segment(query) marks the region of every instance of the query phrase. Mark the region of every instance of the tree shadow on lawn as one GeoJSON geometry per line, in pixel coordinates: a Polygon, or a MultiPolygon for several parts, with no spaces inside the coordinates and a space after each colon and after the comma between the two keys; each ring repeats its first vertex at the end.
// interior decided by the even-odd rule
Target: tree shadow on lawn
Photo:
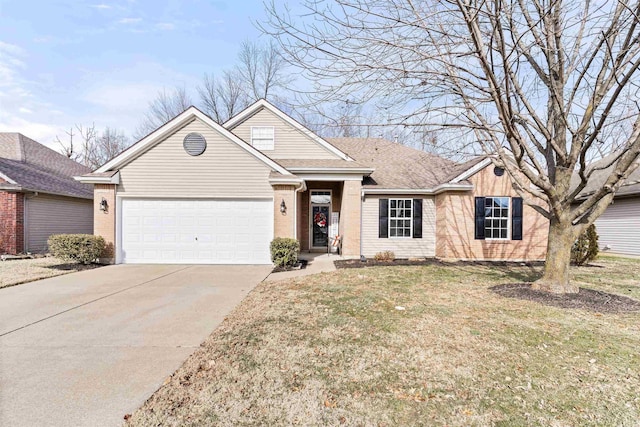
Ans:
{"type": "Polygon", "coordinates": [[[547,292],[534,290],[529,283],[512,283],[498,285],[488,288],[493,292],[504,297],[532,301],[545,305],[562,308],[577,309],[582,309],[594,312],[605,313],[619,313],[636,312],[640,311],[640,301],[635,300],[628,297],[585,288],[579,288],[579,292],[574,294],[552,294],[547,292]]]}

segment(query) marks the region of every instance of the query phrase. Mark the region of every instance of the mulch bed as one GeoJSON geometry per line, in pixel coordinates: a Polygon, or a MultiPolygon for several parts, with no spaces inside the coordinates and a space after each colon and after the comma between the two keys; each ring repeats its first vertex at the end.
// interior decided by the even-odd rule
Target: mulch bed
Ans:
{"type": "Polygon", "coordinates": [[[305,260],[298,260],[298,264],[292,267],[275,267],[272,271],[272,273],[282,272],[286,271],[301,270],[306,268],[309,261],[305,260]]]}
{"type": "Polygon", "coordinates": [[[496,285],[489,289],[503,297],[534,301],[541,304],[563,308],[578,309],[582,309],[594,312],[605,313],[618,313],[635,312],[640,311],[640,301],[635,300],[628,297],[584,288],[580,288],[578,294],[553,294],[542,291],[533,290],[530,284],[524,283],[515,283],[496,285]]]}
{"type": "Polygon", "coordinates": [[[525,262],[491,261],[451,261],[453,262],[442,261],[435,258],[427,258],[423,259],[396,259],[392,261],[378,261],[374,259],[367,259],[363,261],[358,259],[338,260],[334,261],[334,265],[339,269],[352,268],[361,268],[379,266],[419,266],[430,265],[453,266],[470,266],[474,265],[485,266],[500,266],[504,267],[523,266],[541,266],[545,262],[525,262]]]}

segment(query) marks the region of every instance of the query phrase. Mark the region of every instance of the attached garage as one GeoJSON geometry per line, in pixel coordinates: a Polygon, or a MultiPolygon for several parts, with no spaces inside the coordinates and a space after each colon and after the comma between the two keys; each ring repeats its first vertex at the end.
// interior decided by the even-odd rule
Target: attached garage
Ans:
{"type": "Polygon", "coordinates": [[[120,201],[121,210],[120,215],[121,221],[119,262],[126,263],[205,264],[270,264],[269,244],[273,237],[273,199],[159,199],[123,198],[120,201]]]}
{"type": "Polygon", "coordinates": [[[615,198],[614,201],[596,221],[596,229],[599,236],[599,244],[601,249],[605,251],[620,254],[640,256],[640,197],[631,197],[629,198],[615,198]]]}
{"type": "Polygon", "coordinates": [[[39,193],[34,195],[27,195],[25,199],[24,212],[26,225],[25,230],[25,252],[38,253],[48,252],[48,237],[54,234],[67,234],[71,233],[88,234],[93,234],[93,205],[91,200],[39,193]]]}

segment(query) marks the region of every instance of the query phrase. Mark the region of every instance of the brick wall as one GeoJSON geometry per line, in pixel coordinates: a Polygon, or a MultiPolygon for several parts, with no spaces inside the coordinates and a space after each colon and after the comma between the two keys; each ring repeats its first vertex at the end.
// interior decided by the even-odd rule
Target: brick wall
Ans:
{"type": "Polygon", "coordinates": [[[513,188],[511,179],[506,173],[501,177],[494,176],[494,166],[490,165],[469,179],[474,185],[474,192],[449,192],[436,195],[436,257],[443,258],[485,260],[544,260],[546,253],[548,230],[548,221],[525,203],[523,211],[523,240],[475,240],[474,235],[475,208],[474,201],[475,197],[505,196],[514,197],[519,196],[513,188]]]}
{"type": "Polygon", "coordinates": [[[294,208],[295,204],[295,189],[298,187],[294,185],[273,185],[274,195],[274,237],[284,237],[295,238],[294,221],[295,223],[295,212],[294,208]],[[280,209],[282,201],[285,201],[286,209],[284,213],[280,209]]]}
{"type": "Polygon", "coordinates": [[[17,254],[24,251],[24,194],[18,193],[0,192],[0,253],[17,254]]]}
{"type": "Polygon", "coordinates": [[[103,237],[106,243],[106,248],[101,257],[101,262],[108,263],[115,263],[116,226],[115,222],[116,214],[116,185],[110,184],[94,184],[94,234],[103,237]],[[103,198],[107,201],[108,208],[105,212],[100,209],[100,205],[103,198]]]}

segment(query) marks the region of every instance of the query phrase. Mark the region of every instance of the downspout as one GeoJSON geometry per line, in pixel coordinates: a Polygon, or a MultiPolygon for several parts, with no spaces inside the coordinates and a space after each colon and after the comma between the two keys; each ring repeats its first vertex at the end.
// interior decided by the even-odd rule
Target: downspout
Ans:
{"type": "Polygon", "coordinates": [[[297,233],[298,211],[298,202],[297,204],[298,198],[298,193],[305,191],[306,191],[307,187],[306,186],[306,182],[303,180],[300,184],[300,185],[294,192],[294,220],[293,225],[294,229],[293,232],[293,236],[299,241],[297,233]]]}
{"type": "Polygon", "coordinates": [[[361,189],[360,208],[360,239],[359,244],[360,242],[360,261],[364,261],[366,260],[363,254],[363,203],[365,195],[364,190],[365,189],[361,189]]]}

